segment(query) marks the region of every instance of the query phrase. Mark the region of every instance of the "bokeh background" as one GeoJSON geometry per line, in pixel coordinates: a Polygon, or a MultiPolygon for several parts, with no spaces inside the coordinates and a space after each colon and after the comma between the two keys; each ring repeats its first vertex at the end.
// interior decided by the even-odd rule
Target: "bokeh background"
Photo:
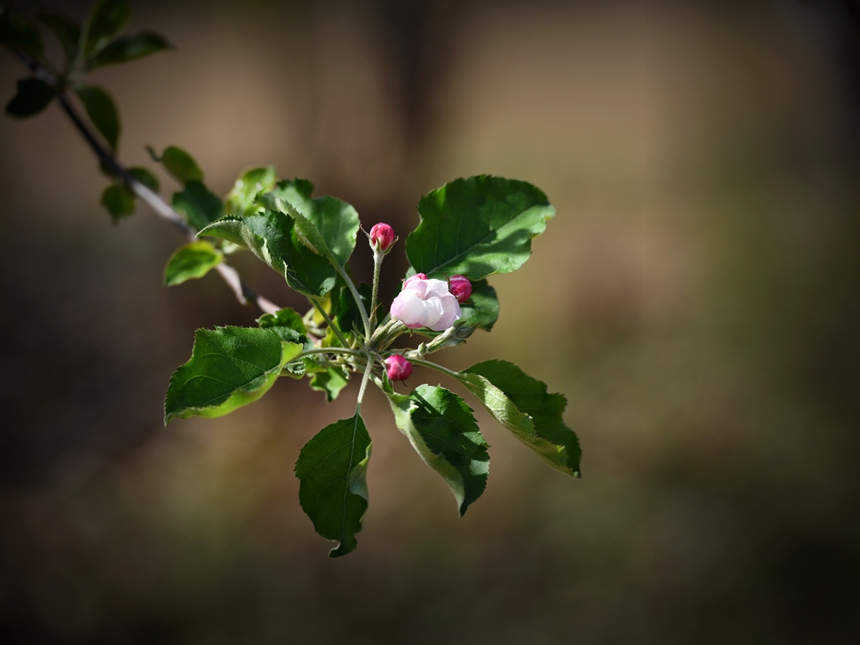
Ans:
{"type": "MultiPolygon", "coordinates": [[[[372,390],[364,407],[375,447],[368,477],[371,502],[355,554],[334,561],[299,507],[293,465],[301,446],[322,426],[352,413],[356,383],[331,406],[303,383],[281,382],[264,399],[223,419],[162,422],[162,398],[173,369],[189,358],[194,328],[253,323],[256,312],[239,306],[216,276],[169,289],[161,286],[162,266],[181,240],[145,208],[115,227],[97,201],[105,184],[91,154],[55,105],[31,121],[0,118],[0,357],[0,632],[3,643],[496,643],[833,643],[860,643],[860,340],[860,176],[857,3],[828,0],[525,2],[393,0],[318,2],[133,2],[131,30],[154,29],[166,35],[177,51],[98,72],[93,79],[113,93],[122,114],[121,160],[148,164],[144,146],[181,145],[204,166],[209,186],[223,195],[247,166],[274,163],[283,177],[303,176],[356,206],[366,227],[387,220],[404,236],[417,225],[417,197],[455,177],[483,173],[526,179],[546,191],[558,211],[523,270],[493,278],[503,309],[497,328],[442,356],[453,369],[498,356],[513,361],[569,398],[565,419],[584,445],[582,481],[553,472],[478,410],[492,452],[488,490],[461,520],[442,480],[422,463],[394,427],[384,397],[372,390]]],[[[250,257],[236,259],[247,280],[280,304],[303,306],[278,278],[250,257]]],[[[386,262],[383,294],[389,299],[406,266],[401,244],[386,262]]],[[[5,103],[24,70],[5,53],[0,58],[0,88],[5,103]]],[[[88,2],[45,3],[74,17],[85,16],[88,2]]],[[[353,269],[367,279],[371,255],[360,243],[353,269]]],[[[440,377],[417,369],[411,385],[440,377]]]]}

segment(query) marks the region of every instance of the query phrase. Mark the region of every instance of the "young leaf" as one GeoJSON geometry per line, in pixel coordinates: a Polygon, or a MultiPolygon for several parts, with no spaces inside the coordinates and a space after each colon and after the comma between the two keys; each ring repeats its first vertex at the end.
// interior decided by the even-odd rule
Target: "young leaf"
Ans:
{"type": "Polygon", "coordinates": [[[124,184],[115,184],[107,187],[103,192],[101,200],[101,204],[110,212],[115,222],[120,218],[129,215],[134,212],[135,207],[134,196],[133,192],[124,184]]]}
{"type": "Polygon", "coordinates": [[[155,32],[146,31],[134,36],[122,37],[112,41],[98,54],[89,61],[89,66],[91,70],[102,66],[126,62],[172,48],[166,39],[155,32]]]}
{"type": "Polygon", "coordinates": [[[55,95],[54,89],[41,80],[34,78],[29,78],[16,81],[17,93],[5,108],[6,113],[16,118],[26,118],[39,113],[48,105],[55,95]]]}
{"type": "Polygon", "coordinates": [[[196,180],[190,180],[185,183],[185,187],[183,191],[175,193],[172,198],[172,207],[184,217],[190,226],[199,231],[223,215],[223,204],[217,196],[206,188],[204,184],[196,180]]]}
{"type": "Polygon", "coordinates": [[[110,146],[112,150],[116,150],[120,128],[118,113],[111,96],[101,88],[96,86],[77,86],[75,90],[85,107],[88,115],[95,126],[104,137],[110,146]]]}
{"type": "Polygon", "coordinates": [[[256,321],[261,328],[274,330],[285,340],[299,343],[299,339],[307,335],[307,329],[300,314],[288,307],[279,310],[274,314],[265,314],[256,321]]]}
{"type": "Polygon", "coordinates": [[[185,151],[177,147],[173,146],[166,148],[163,154],[159,157],[152,147],[147,146],[147,149],[154,161],[163,163],[165,167],[180,183],[185,184],[192,181],[202,182],[204,178],[203,172],[193,158],[185,151]]]}
{"type": "Polygon", "coordinates": [[[88,56],[94,56],[105,47],[111,39],[122,30],[128,20],[129,12],[128,3],[124,0],[98,0],[92,10],[88,20],[86,33],[85,52],[88,56]]]}
{"type": "Polygon", "coordinates": [[[296,230],[303,242],[319,254],[325,256],[342,267],[346,264],[356,244],[357,234],[360,225],[358,214],[352,206],[336,198],[328,196],[312,198],[314,185],[306,180],[297,179],[279,182],[274,190],[263,197],[263,201],[270,209],[282,212],[296,219],[296,230]]]}
{"type": "Polygon", "coordinates": [[[474,365],[460,373],[459,379],[501,424],[556,469],[579,478],[581,451],[576,434],[563,422],[562,413],[566,405],[566,398],[560,394],[548,394],[546,384],[530,377],[512,363],[500,360],[491,360],[474,365]]]}
{"type": "Polygon", "coordinates": [[[173,373],[165,400],[165,423],[175,418],[187,418],[193,416],[211,418],[225,415],[237,408],[257,400],[271,388],[285,364],[302,352],[302,344],[283,341],[277,333],[268,329],[233,327],[217,327],[213,330],[197,330],[190,360],[173,373]]]}
{"type": "Polygon", "coordinates": [[[164,281],[166,286],[172,286],[180,284],[188,280],[202,277],[223,260],[223,254],[210,243],[205,241],[198,241],[180,247],[169,260],[165,268],[164,281]]]}
{"type": "Polygon", "coordinates": [[[454,495],[461,515],[484,492],[489,469],[489,459],[486,442],[480,433],[471,410],[458,395],[441,387],[421,385],[408,396],[397,394],[389,387],[386,392],[395,418],[396,425],[408,439],[423,460],[443,477],[454,495]]]}
{"type": "Polygon", "coordinates": [[[291,217],[278,212],[265,211],[245,218],[225,217],[202,229],[199,234],[221,238],[248,248],[259,258],[284,277],[291,287],[304,294],[314,297],[322,297],[336,285],[336,271],[327,259],[314,253],[299,240],[294,230],[295,222],[291,217]]]}
{"type": "Polygon", "coordinates": [[[463,179],[457,179],[421,198],[418,207],[422,222],[406,239],[406,254],[415,271],[424,273],[431,277],[442,277],[446,275],[463,274],[474,282],[496,273],[510,273],[523,265],[531,254],[531,239],[545,230],[547,219],[554,215],[554,209],[548,202],[545,194],[532,185],[525,182],[484,175],[463,179]]]}
{"type": "Polygon", "coordinates": [[[158,192],[159,188],[159,183],[156,177],[148,170],[142,167],[132,167],[127,170],[133,177],[154,192],[158,192]]]}
{"type": "Polygon", "coordinates": [[[59,13],[39,13],[38,19],[53,31],[63,48],[67,61],[70,63],[75,60],[78,50],[78,46],[80,39],[80,26],[59,13]]]}
{"type": "Polygon", "coordinates": [[[40,32],[32,23],[19,13],[4,5],[0,5],[0,43],[25,52],[37,57],[43,54],[43,43],[40,32]]]}
{"type": "Polygon", "coordinates": [[[237,179],[226,199],[226,213],[232,215],[245,216],[258,212],[261,208],[254,203],[257,196],[260,192],[270,191],[276,180],[276,171],[274,166],[255,168],[244,173],[237,179]]]}
{"type": "Polygon", "coordinates": [[[327,367],[325,371],[317,372],[313,377],[310,384],[311,389],[325,393],[327,402],[331,402],[335,400],[341,391],[348,383],[349,377],[347,372],[341,368],[327,367]]]}
{"type": "Polygon", "coordinates": [[[303,447],[295,466],[295,474],[300,481],[299,498],[301,507],[312,521],[318,534],[330,540],[339,541],[339,546],[331,550],[329,556],[334,557],[345,555],[357,547],[355,536],[362,528],[361,522],[368,505],[368,494],[366,480],[366,471],[371,452],[371,441],[362,417],[357,414],[349,419],[341,420],[324,428],[303,447]]]}
{"type": "Polygon", "coordinates": [[[487,331],[491,330],[498,318],[499,312],[499,304],[495,289],[488,284],[485,279],[472,283],[472,293],[470,298],[465,302],[461,304],[461,322],[465,325],[475,325],[487,331]]]}

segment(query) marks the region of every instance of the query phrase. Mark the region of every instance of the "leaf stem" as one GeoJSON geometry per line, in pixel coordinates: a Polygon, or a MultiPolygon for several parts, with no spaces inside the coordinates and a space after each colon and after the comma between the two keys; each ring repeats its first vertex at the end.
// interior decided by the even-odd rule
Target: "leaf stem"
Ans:
{"type": "Polygon", "coordinates": [[[359,309],[365,329],[365,342],[369,341],[372,329],[368,313],[357,289],[355,285],[344,269],[335,260],[334,264],[336,269],[343,279],[350,291],[359,309]]]}
{"type": "Polygon", "coordinates": [[[356,410],[355,414],[358,415],[360,412],[368,380],[371,376],[374,361],[373,357],[368,355],[367,364],[362,379],[356,403],[356,410]]]}
{"type": "Polygon", "coordinates": [[[370,308],[370,327],[367,338],[370,339],[375,328],[379,278],[381,265],[385,255],[374,248],[373,252],[374,256],[374,269],[372,287],[372,294],[370,308]]]}
{"type": "Polygon", "coordinates": [[[333,321],[328,313],[314,298],[309,298],[312,304],[325,320],[328,325],[334,332],[344,347],[348,347],[349,343],[344,336],[341,331],[333,321]]]}
{"type": "Polygon", "coordinates": [[[460,373],[449,369],[435,363],[415,358],[408,358],[411,363],[430,368],[445,374],[457,380],[460,380],[460,373]]]}

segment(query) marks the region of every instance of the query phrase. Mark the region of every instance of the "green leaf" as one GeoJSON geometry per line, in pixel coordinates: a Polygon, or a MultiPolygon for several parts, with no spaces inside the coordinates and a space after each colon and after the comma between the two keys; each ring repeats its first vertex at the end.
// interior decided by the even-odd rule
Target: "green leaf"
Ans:
{"type": "Polygon", "coordinates": [[[134,212],[135,207],[134,194],[125,184],[116,184],[107,187],[102,194],[101,203],[110,213],[115,221],[134,212]]]}
{"type": "Polygon", "coordinates": [[[226,210],[227,214],[242,216],[253,214],[259,212],[260,207],[254,203],[259,192],[270,191],[276,180],[276,170],[274,166],[269,166],[252,169],[242,174],[236,181],[226,200],[226,210]]]}
{"type": "Polygon", "coordinates": [[[97,55],[90,60],[88,68],[93,69],[107,65],[122,63],[150,55],[162,51],[173,48],[165,38],[154,32],[146,31],[133,36],[122,37],[112,41],[97,55]]]}
{"type": "Polygon", "coordinates": [[[312,521],[318,534],[330,540],[339,541],[340,545],[330,551],[330,557],[339,557],[353,551],[358,545],[354,535],[362,529],[361,522],[368,505],[368,494],[366,480],[366,472],[371,452],[371,441],[362,417],[357,414],[349,419],[341,420],[324,428],[303,447],[295,466],[295,474],[300,481],[299,498],[301,507],[312,521]]]}
{"type": "Polygon", "coordinates": [[[129,13],[128,3],[124,0],[98,0],[91,11],[86,27],[86,38],[84,51],[89,56],[94,56],[106,46],[111,39],[123,29],[128,19],[129,13]]]}
{"type": "Polygon", "coordinates": [[[279,211],[296,219],[296,230],[303,242],[319,254],[325,256],[343,268],[354,249],[360,224],[358,214],[351,205],[331,196],[311,198],[314,187],[311,182],[301,179],[278,182],[273,191],[263,196],[263,201],[270,209],[279,211]]]}
{"type": "Polygon", "coordinates": [[[532,185],[525,182],[484,175],[464,179],[457,179],[421,198],[418,207],[422,222],[406,241],[406,254],[414,270],[434,278],[462,274],[474,282],[496,273],[509,273],[521,267],[531,254],[531,239],[545,230],[547,219],[554,215],[554,209],[548,202],[545,194],[532,185]]]}
{"type": "MultiPolygon", "coordinates": [[[[352,333],[354,332],[363,333],[363,323],[360,312],[354,298],[348,289],[344,288],[340,291],[338,302],[336,321],[338,328],[345,333],[352,333]]],[[[358,287],[358,292],[366,308],[369,312],[371,304],[372,294],[372,287],[365,283],[361,283],[358,287]]]]}
{"type": "Polygon", "coordinates": [[[37,78],[29,78],[16,81],[17,92],[14,98],[5,107],[6,114],[19,118],[26,118],[39,113],[49,104],[54,97],[55,93],[53,88],[37,78]]]}
{"type": "Polygon", "coordinates": [[[306,342],[307,329],[300,314],[288,307],[279,310],[274,314],[265,314],[256,321],[261,328],[272,330],[279,334],[283,340],[294,342],[306,342]]]}
{"type": "Polygon", "coordinates": [[[148,170],[142,167],[132,167],[127,170],[134,178],[154,192],[158,192],[159,188],[159,183],[156,177],[148,170]]]}
{"type": "Polygon", "coordinates": [[[76,86],[75,91],[83,103],[92,122],[108,143],[112,150],[116,150],[120,129],[118,113],[111,96],[101,88],[96,86],[76,86]]]}
{"type": "Polygon", "coordinates": [[[421,385],[408,396],[397,394],[390,387],[386,390],[397,426],[408,439],[423,460],[443,477],[454,495],[461,515],[484,492],[489,469],[489,457],[487,453],[487,443],[481,435],[471,410],[458,395],[441,387],[421,385]]]}
{"type": "Polygon", "coordinates": [[[499,304],[495,289],[488,284],[485,279],[472,283],[472,293],[470,298],[465,302],[461,304],[461,323],[470,326],[476,325],[489,332],[499,317],[499,304]]]}
{"type": "Polygon", "coordinates": [[[184,217],[190,226],[199,231],[223,215],[223,204],[217,196],[206,188],[204,184],[196,180],[190,180],[185,183],[185,190],[173,194],[172,203],[173,208],[184,217]]]}
{"type": "Polygon", "coordinates": [[[80,38],[80,26],[64,16],[54,13],[44,13],[39,14],[38,19],[53,31],[63,48],[67,62],[72,63],[77,55],[80,38]]]}
{"type": "Polygon", "coordinates": [[[196,331],[191,360],[176,370],[171,378],[165,401],[165,423],[175,418],[185,418],[196,416],[211,418],[225,415],[237,408],[257,400],[271,388],[285,364],[302,352],[301,344],[283,341],[277,333],[268,329],[233,327],[216,327],[215,331],[202,329],[196,331]]]}
{"type": "Polygon", "coordinates": [[[178,147],[172,146],[166,148],[163,154],[159,157],[151,147],[147,146],[147,149],[154,161],[163,163],[166,169],[181,183],[185,184],[193,181],[202,182],[204,178],[203,172],[193,158],[186,152],[178,147]]]}
{"type": "Polygon", "coordinates": [[[564,424],[562,414],[567,402],[562,394],[548,394],[546,384],[530,377],[512,363],[500,360],[491,360],[474,365],[460,373],[459,378],[464,384],[500,423],[553,467],[564,473],[580,477],[581,450],[575,433],[564,424]]]}
{"type": "Polygon", "coordinates": [[[313,377],[310,383],[311,389],[325,393],[327,402],[331,402],[335,400],[343,388],[348,384],[349,378],[348,372],[341,368],[327,367],[325,371],[317,372],[313,377]]]}
{"type": "Polygon", "coordinates": [[[205,241],[198,241],[180,247],[169,260],[165,268],[164,281],[166,286],[172,286],[180,284],[192,279],[201,278],[222,261],[223,254],[210,243],[205,241]]]}
{"type": "Polygon", "coordinates": [[[6,6],[0,5],[0,43],[25,52],[37,57],[41,56],[44,48],[40,32],[32,23],[19,13],[6,6]]]}
{"type": "Polygon", "coordinates": [[[291,287],[304,294],[319,298],[329,292],[336,284],[336,271],[326,258],[316,254],[300,241],[295,231],[295,220],[280,212],[265,211],[245,218],[225,217],[202,229],[199,234],[222,238],[245,247],[284,277],[291,287]]]}

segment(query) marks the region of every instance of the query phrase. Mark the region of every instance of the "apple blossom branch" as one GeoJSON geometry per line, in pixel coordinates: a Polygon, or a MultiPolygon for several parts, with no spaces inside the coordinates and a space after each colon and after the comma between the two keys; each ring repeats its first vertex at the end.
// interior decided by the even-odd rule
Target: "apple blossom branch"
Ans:
{"type": "MultiPolygon", "coordinates": [[[[98,140],[67,98],[64,90],[60,88],[55,96],[63,110],[105,168],[122,180],[134,194],[149,206],[156,215],[168,222],[189,242],[196,241],[196,233],[172,207],[155,192],[135,178],[98,140]]],[[[253,304],[264,313],[276,313],[281,307],[258,293],[244,282],[235,268],[225,262],[222,262],[214,268],[242,305],[253,304]]],[[[39,78],[52,85],[58,82],[55,74],[25,52],[13,48],[12,50],[31,70],[39,78]]]]}

